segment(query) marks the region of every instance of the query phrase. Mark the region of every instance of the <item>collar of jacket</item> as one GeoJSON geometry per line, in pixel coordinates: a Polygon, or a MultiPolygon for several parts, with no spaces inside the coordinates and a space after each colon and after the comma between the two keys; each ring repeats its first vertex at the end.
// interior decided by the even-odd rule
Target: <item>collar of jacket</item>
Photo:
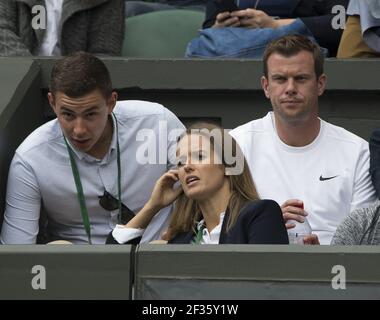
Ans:
{"type": "MultiPolygon", "coordinates": [[[[221,231],[220,230],[219,244],[225,244],[226,242],[227,234],[226,232],[227,224],[230,214],[229,209],[227,206],[222,224],[221,231]]],[[[189,243],[194,236],[194,235],[191,231],[188,236],[189,237],[188,241],[189,243]]]]}

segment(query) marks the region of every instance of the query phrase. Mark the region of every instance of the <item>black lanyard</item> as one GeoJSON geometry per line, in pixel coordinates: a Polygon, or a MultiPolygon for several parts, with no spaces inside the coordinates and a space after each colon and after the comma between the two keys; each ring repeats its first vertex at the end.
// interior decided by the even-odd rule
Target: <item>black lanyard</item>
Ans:
{"type": "MultiPolygon", "coordinates": [[[[69,155],[72,171],[77,191],[77,195],[80,206],[81,213],[84,227],[87,235],[89,244],[92,244],[91,238],[90,223],[84,195],[81,181],[77,165],[74,156],[74,152],[68,144],[65,136],[63,136],[69,155]]],[[[122,220],[121,191],[121,175],[120,152],[118,134],[118,125],[116,117],[113,112],[112,115],[115,121],[116,136],[117,144],[117,157],[118,179],[118,199],[119,221],[122,220]]]]}

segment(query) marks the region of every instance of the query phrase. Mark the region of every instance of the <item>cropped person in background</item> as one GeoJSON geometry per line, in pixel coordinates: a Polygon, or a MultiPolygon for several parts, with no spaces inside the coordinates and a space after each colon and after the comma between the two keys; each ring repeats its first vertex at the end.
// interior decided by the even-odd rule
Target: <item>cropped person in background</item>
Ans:
{"type": "MultiPolygon", "coordinates": [[[[333,245],[380,245],[380,201],[378,200],[371,206],[353,211],[342,223],[337,230],[332,241],[333,245]]],[[[370,174],[378,199],[380,199],[380,130],[376,129],[372,134],[369,141],[370,157],[370,174]]]]}
{"type": "Polygon", "coordinates": [[[322,47],[328,50],[328,56],[335,56],[342,33],[342,29],[334,27],[333,20],[335,16],[333,8],[338,5],[346,8],[349,0],[242,0],[238,1],[230,0],[208,0],[206,8],[206,18],[203,24],[203,29],[234,27],[239,29],[230,29],[217,32],[203,30],[207,37],[211,37],[213,41],[209,45],[206,39],[202,39],[202,32],[199,40],[189,44],[188,56],[215,54],[209,49],[203,48],[211,45],[216,47],[215,52],[221,56],[261,58],[264,48],[270,41],[287,34],[300,34],[311,37],[322,47]],[[245,32],[238,30],[244,28],[245,32]],[[220,49],[218,45],[220,41],[220,49]]]}
{"type": "Polygon", "coordinates": [[[158,211],[174,202],[174,207],[169,227],[164,237],[169,243],[198,244],[288,244],[288,239],[280,207],[277,203],[271,200],[259,200],[249,169],[242,153],[236,150],[236,142],[225,132],[219,127],[209,124],[202,123],[191,126],[180,139],[177,145],[177,169],[164,174],[157,182],[150,198],[141,211],[127,225],[117,225],[108,238],[107,243],[111,244],[124,243],[138,243],[146,227],[158,211]],[[231,157],[236,154],[236,158],[233,163],[231,157]],[[180,186],[174,186],[179,180],[180,186]],[[226,142],[229,136],[230,142],[226,142]]]}
{"type": "Polygon", "coordinates": [[[331,242],[332,245],[380,245],[380,201],[378,201],[370,207],[358,209],[350,213],[338,227],[331,242]]]}
{"type": "Polygon", "coordinates": [[[1,0],[0,5],[0,56],[27,56],[31,55],[40,56],[65,55],[78,51],[84,51],[95,54],[110,55],[120,55],[124,36],[124,0],[87,0],[83,1],[71,0],[1,0]]]}
{"type": "Polygon", "coordinates": [[[376,58],[380,57],[380,0],[350,0],[350,1],[347,11],[348,16],[346,24],[339,47],[337,57],[340,58],[358,58],[362,57],[367,58],[376,58]]]}

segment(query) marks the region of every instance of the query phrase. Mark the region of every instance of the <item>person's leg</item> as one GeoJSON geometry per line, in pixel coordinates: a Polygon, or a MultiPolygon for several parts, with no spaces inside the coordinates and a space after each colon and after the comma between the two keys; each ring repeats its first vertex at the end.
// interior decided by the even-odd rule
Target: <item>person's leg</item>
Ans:
{"type": "Polygon", "coordinates": [[[367,45],[363,39],[361,29],[359,16],[349,16],[346,23],[345,29],[342,36],[339,46],[337,54],[337,58],[350,58],[365,57],[369,58],[374,57],[380,57],[380,53],[378,53],[373,50],[367,45]]]}

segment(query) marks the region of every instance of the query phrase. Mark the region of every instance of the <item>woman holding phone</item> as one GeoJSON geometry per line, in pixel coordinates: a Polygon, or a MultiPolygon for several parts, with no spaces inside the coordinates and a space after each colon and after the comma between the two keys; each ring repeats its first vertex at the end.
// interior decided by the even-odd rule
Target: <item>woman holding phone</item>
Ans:
{"type": "Polygon", "coordinates": [[[149,200],[136,216],[125,225],[117,225],[108,238],[107,243],[138,243],[146,227],[157,212],[162,208],[174,203],[173,210],[167,231],[162,238],[170,243],[201,244],[288,244],[288,238],[281,209],[277,203],[271,200],[259,200],[248,166],[234,139],[223,130],[215,125],[204,123],[192,126],[180,138],[177,145],[177,169],[168,171],[157,182],[149,200]]]}

